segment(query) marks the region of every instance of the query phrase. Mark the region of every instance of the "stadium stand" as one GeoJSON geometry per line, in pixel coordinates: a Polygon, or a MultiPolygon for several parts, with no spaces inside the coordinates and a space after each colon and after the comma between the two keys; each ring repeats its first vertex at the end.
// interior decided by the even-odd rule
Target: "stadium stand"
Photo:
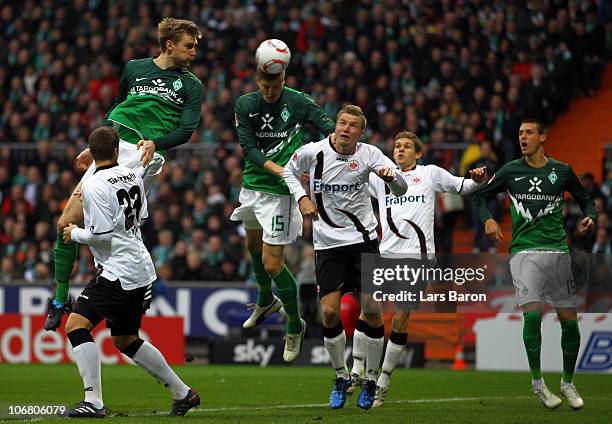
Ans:
{"type": "MultiPolygon", "coordinates": [[[[151,198],[150,219],[143,232],[147,247],[152,251],[160,277],[167,280],[218,281],[247,281],[250,277],[249,257],[243,243],[244,230],[227,219],[235,206],[241,182],[241,154],[233,127],[233,101],[241,94],[255,89],[253,53],[260,40],[271,37],[283,39],[294,52],[286,84],[311,94],[332,118],[343,101],[360,105],[369,119],[368,141],[390,151],[394,134],[403,129],[417,133],[425,143],[424,163],[435,163],[462,175],[469,166],[482,161],[493,167],[517,156],[517,130],[521,119],[528,116],[550,123],[577,97],[593,97],[599,88],[612,38],[610,28],[612,13],[602,1],[409,2],[361,0],[348,4],[327,2],[252,1],[204,2],[53,1],[3,2],[0,8],[0,103],[3,107],[0,116],[0,274],[2,281],[51,279],[55,222],[79,176],[71,163],[114,100],[120,68],[130,59],[156,55],[155,24],[163,15],[191,19],[200,25],[205,35],[192,70],[204,83],[201,125],[188,146],[171,153],[151,198]],[[484,143],[493,150],[483,157],[484,143]]],[[[449,209],[451,202],[437,210],[438,246],[447,252],[453,248],[452,229],[459,216],[470,213],[463,208],[449,209]]],[[[308,280],[309,271],[300,267],[299,257],[311,251],[309,221],[305,223],[305,235],[287,256],[292,271],[308,280]]],[[[82,247],[74,280],[86,282],[94,271],[88,249],[82,247]]],[[[609,232],[610,189],[601,209],[604,232],[609,232]]],[[[567,216],[568,224],[576,221],[571,204],[567,216]]],[[[594,241],[582,242],[589,250],[594,241]]]]}

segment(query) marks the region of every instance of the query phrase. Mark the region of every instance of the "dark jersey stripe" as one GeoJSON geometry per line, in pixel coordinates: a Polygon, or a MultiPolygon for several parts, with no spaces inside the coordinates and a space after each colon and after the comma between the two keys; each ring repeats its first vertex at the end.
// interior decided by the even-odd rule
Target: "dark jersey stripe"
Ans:
{"type": "Polygon", "coordinates": [[[417,236],[419,240],[420,250],[421,254],[427,256],[426,239],[424,233],[420,227],[417,224],[410,220],[406,219],[403,220],[407,222],[408,222],[414,229],[417,234],[417,236]]]}
{"type": "MultiPolygon", "coordinates": [[[[420,249],[420,253],[423,255],[427,255],[426,238],[423,231],[417,224],[410,220],[405,219],[403,220],[407,222],[412,226],[416,233],[419,241],[420,249]]],[[[402,235],[399,231],[392,218],[391,211],[391,206],[386,208],[386,214],[387,222],[391,230],[398,238],[405,239],[410,239],[402,235]]],[[[389,195],[391,193],[389,187],[385,184],[385,195],[389,195]]]]}
{"type": "MultiPolygon", "coordinates": [[[[389,226],[389,227],[394,234],[399,238],[408,240],[409,238],[401,234],[392,219],[392,215],[391,206],[390,206],[386,208],[386,219],[389,226]]],[[[390,189],[385,183],[385,195],[387,195],[391,194],[390,189]]]]}
{"type": "MultiPolygon", "coordinates": [[[[318,192],[320,193],[315,193],[315,199],[317,207],[319,214],[325,223],[334,228],[343,228],[345,227],[333,223],[327,214],[325,210],[323,202],[322,193],[318,192]]],[[[322,179],[324,163],[324,153],[325,152],[321,151],[317,154],[316,159],[317,163],[315,168],[314,179],[322,179]]]]}
{"type": "Polygon", "coordinates": [[[370,241],[369,234],[368,232],[357,216],[348,211],[338,208],[335,209],[339,211],[339,212],[344,213],[353,223],[358,231],[362,234],[364,242],[366,242],[366,243],[370,241]]]}

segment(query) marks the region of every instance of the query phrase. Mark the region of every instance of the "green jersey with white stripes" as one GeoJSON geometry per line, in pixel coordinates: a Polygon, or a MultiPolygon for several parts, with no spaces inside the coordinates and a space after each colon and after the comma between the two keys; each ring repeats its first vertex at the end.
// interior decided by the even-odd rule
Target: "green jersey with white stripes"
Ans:
{"type": "Polygon", "coordinates": [[[105,118],[103,124],[112,124],[117,130],[121,139],[135,144],[142,139],[150,139],[155,142],[157,151],[164,150],[187,142],[199,123],[201,112],[201,99],[202,85],[199,79],[185,68],[162,69],[155,64],[152,58],[132,60],[126,64],[120,80],[117,100],[105,118]]]}
{"type": "Polygon", "coordinates": [[[235,122],[240,144],[244,153],[243,187],[251,190],[289,196],[289,191],[283,179],[264,170],[263,165],[266,161],[270,160],[281,166],[285,165],[297,149],[302,146],[304,137],[304,124],[309,123],[315,126],[325,136],[335,131],[335,125],[309,95],[284,86],[280,98],[274,103],[266,103],[259,91],[249,93],[242,96],[235,103],[235,122]]]}
{"type": "Polygon", "coordinates": [[[584,189],[570,166],[549,157],[547,163],[538,169],[528,165],[524,158],[511,161],[498,170],[486,186],[477,191],[474,196],[474,205],[483,223],[492,216],[486,208],[486,202],[505,189],[511,199],[512,235],[510,246],[510,253],[531,249],[548,249],[568,252],[562,212],[565,192],[569,192],[579,205],[585,215],[595,220],[595,210],[594,203],[584,189]]]}

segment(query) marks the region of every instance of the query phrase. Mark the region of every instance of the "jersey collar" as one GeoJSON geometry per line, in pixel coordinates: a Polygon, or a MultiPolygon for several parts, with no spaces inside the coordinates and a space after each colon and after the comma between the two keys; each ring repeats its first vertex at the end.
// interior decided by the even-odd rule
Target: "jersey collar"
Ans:
{"type": "Polygon", "coordinates": [[[356,153],[359,142],[357,144],[354,151],[348,154],[341,153],[337,151],[337,150],[332,142],[332,140],[331,133],[328,137],[328,141],[330,148],[336,153],[345,156],[350,156],[356,153]]]}
{"type": "Polygon", "coordinates": [[[94,174],[101,170],[108,169],[113,167],[118,166],[118,163],[115,162],[115,163],[107,165],[104,165],[96,168],[94,172],[94,174]]]}

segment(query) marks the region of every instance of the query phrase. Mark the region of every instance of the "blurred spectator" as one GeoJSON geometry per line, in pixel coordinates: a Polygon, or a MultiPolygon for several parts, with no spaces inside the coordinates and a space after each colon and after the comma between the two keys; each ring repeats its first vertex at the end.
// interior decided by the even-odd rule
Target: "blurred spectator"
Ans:
{"type": "Polygon", "coordinates": [[[604,254],[608,256],[612,254],[612,244],[610,240],[609,234],[609,230],[607,228],[598,226],[596,233],[595,242],[593,245],[592,250],[592,254],[604,254]]]}
{"type": "Polygon", "coordinates": [[[604,197],[598,186],[595,182],[593,174],[589,172],[580,175],[580,181],[583,187],[592,199],[604,199],[604,197]]]}

